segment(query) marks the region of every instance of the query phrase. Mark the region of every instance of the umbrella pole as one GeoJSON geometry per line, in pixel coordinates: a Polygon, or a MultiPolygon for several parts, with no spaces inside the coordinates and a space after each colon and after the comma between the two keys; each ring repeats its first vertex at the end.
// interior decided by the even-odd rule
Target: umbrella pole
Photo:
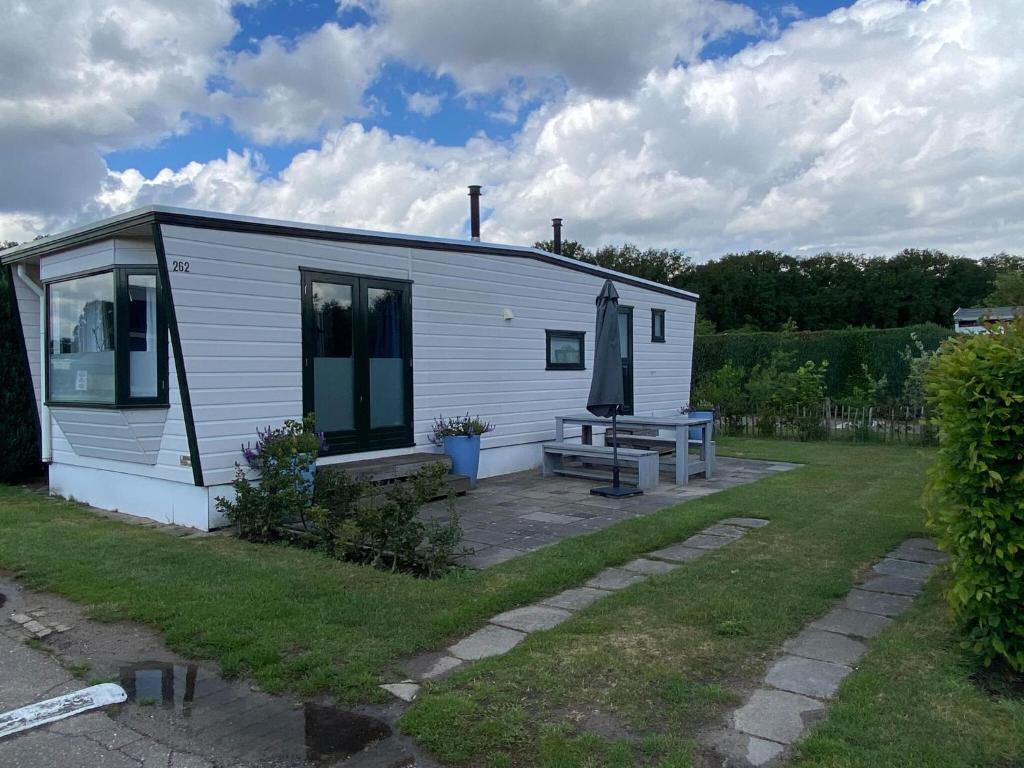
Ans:
{"type": "Polygon", "coordinates": [[[613,488],[618,489],[620,486],[620,480],[618,460],[617,424],[616,419],[616,414],[613,411],[612,422],[613,456],[613,488]]]}

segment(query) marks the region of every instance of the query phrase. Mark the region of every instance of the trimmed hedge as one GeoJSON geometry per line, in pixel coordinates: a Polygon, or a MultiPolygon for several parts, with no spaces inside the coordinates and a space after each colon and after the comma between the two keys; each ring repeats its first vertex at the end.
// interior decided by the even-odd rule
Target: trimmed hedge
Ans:
{"type": "Polygon", "coordinates": [[[769,332],[716,334],[695,337],[693,390],[728,362],[749,372],[756,364],[766,362],[776,350],[795,352],[797,366],[808,361],[820,362],[827,359],[826,394],[833,398],[842,396],[862,375],[862,364],[866,363],[873,378],[887,377],[885,394],[893,398],[898,397],[909,370],[903,351],[909,346],[913,349],[911,333],[915,333],[928,352],[936,349],[943,340],[952,335],[953,331],[932,323],[895,329],[853,329],[793,333],[769,332]]]}
{"type": "Polygon", "coordinates": [[[931,471],[930,522],[940,534],[940,546],[951,554],[952,582],[948,598],[967,636],[966,645],[981,655],[986,665],[1001,658],[1016,672],[1024,672],[1024,320],[1007,326],[1004,332],[969,335],[945,343],[931,365],[927,379],[927,393],[941,441],[938,457],[931,471]]]}
{"type": "Polygon", "coordinates": [[[23,338],[20,319],[17,315],[12,273],[10,266],[0,269],[0,481],[8,482],[40,473],[42,469],[40,459],[40,432],[38,416],[23,338]]]}

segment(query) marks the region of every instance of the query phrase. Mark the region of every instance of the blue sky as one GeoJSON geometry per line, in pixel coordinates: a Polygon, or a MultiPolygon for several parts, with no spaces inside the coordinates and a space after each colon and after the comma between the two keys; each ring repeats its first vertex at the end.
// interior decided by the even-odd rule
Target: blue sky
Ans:
{"type": "MultiPolygon", "coordinates": [[[[515,136],[532,110],[542,103],[542,98],[528,100],[512,119],[502,115],[501,94],[474,94],[472,98],[460,97],[460,86],[450,77],[395,61],[387,61],[363,98],[370,112],[359,121],[367,127],[380,127],[394,134],[409,136],[447,146],[460,146],[479,133],[498,141],[507,141],[515,136]],[[408,93],[424,93],[443,97],[438,112],[428,115],[407,110],[408,93]]],[[[189,115],[190,131],[162,139],[158,144],[105,153],[104,158],[110,168],[119,172],[132,167],[151,177],[164,168],[177,169],[193,161],[204,162],[223,157],[228,149],[239,153],[248,147],[256,147],[266,163],[267,173],[275,173],[286,167],[296,153],[318,146],[318,139],[258,144],[234,130],[229,120],[189,115]]],[[[291,42],[331,21],[345,27],[373,24],[373,19],[361,9],[340,10],[333,1],[269,0],[252,6],[236,6],[232,12],[241,27],[227,48],[235,52],[257,52],[261,40],[271,35],[291,42]]],[[[799,19],[821,16],[851,3],[838,0],[794,0],[790,2],[760,0],[746,4],[766,20],[774,20],[780,31],[799,19]]],[[[702,52],[702,59],[728,58],[764,36],[735,32],[710,42],[702,52]]]]}
{"type": "Polygon", "coordinates": [[[466,184],[484,185],[485,238],[527,244],[548,236],[551,216],[565,219],[565,236],[592,246],[624,242],[681,249],[698,260],[758,247],[807,255],[826,250],[887,254],[912,246],[982,256],[1000,251],[1019,252],[1024,241],[1024,144],[1019,138],[1024,119],[1024,51],[1019,44],[1020,0],[515,0],[190,0],[186,5],[169,0],[37,0],[13,5],[0,29],[0,238],[21,241],[152,203],[385,231],[464,238],[467,230],[466,184]]]}

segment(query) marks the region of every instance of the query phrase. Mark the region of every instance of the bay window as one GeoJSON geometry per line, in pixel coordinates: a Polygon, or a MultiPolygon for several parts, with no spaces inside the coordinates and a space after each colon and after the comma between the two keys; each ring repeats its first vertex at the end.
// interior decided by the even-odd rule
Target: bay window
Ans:
{"type": "Polygon", "coordinates": [[[157,271],[150,267],[119,267],[107,271],[50,282],[47,286],[48,319],[47,404],[116,407],[125,406],[167,405],[167,365],[166,328],[159,305],[157,271]]]}

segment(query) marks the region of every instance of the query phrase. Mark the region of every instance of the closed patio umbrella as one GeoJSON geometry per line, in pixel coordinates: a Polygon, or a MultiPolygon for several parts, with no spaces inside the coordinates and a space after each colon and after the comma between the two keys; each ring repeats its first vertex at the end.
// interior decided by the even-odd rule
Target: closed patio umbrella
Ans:
{"type": "Polygon", "coordinates": [[[612,417],[613,471],[613,485],[591,489],[593,495],[622,497],[643,494],[639,488],[621,485],[619,475],[616,418],[622,411],[624,404],[624,392],[618,318],[618,294],[611,280],[606,280],[597,298],[595,346],[592,381],[586,409],[597,417],[612,417]]]}

